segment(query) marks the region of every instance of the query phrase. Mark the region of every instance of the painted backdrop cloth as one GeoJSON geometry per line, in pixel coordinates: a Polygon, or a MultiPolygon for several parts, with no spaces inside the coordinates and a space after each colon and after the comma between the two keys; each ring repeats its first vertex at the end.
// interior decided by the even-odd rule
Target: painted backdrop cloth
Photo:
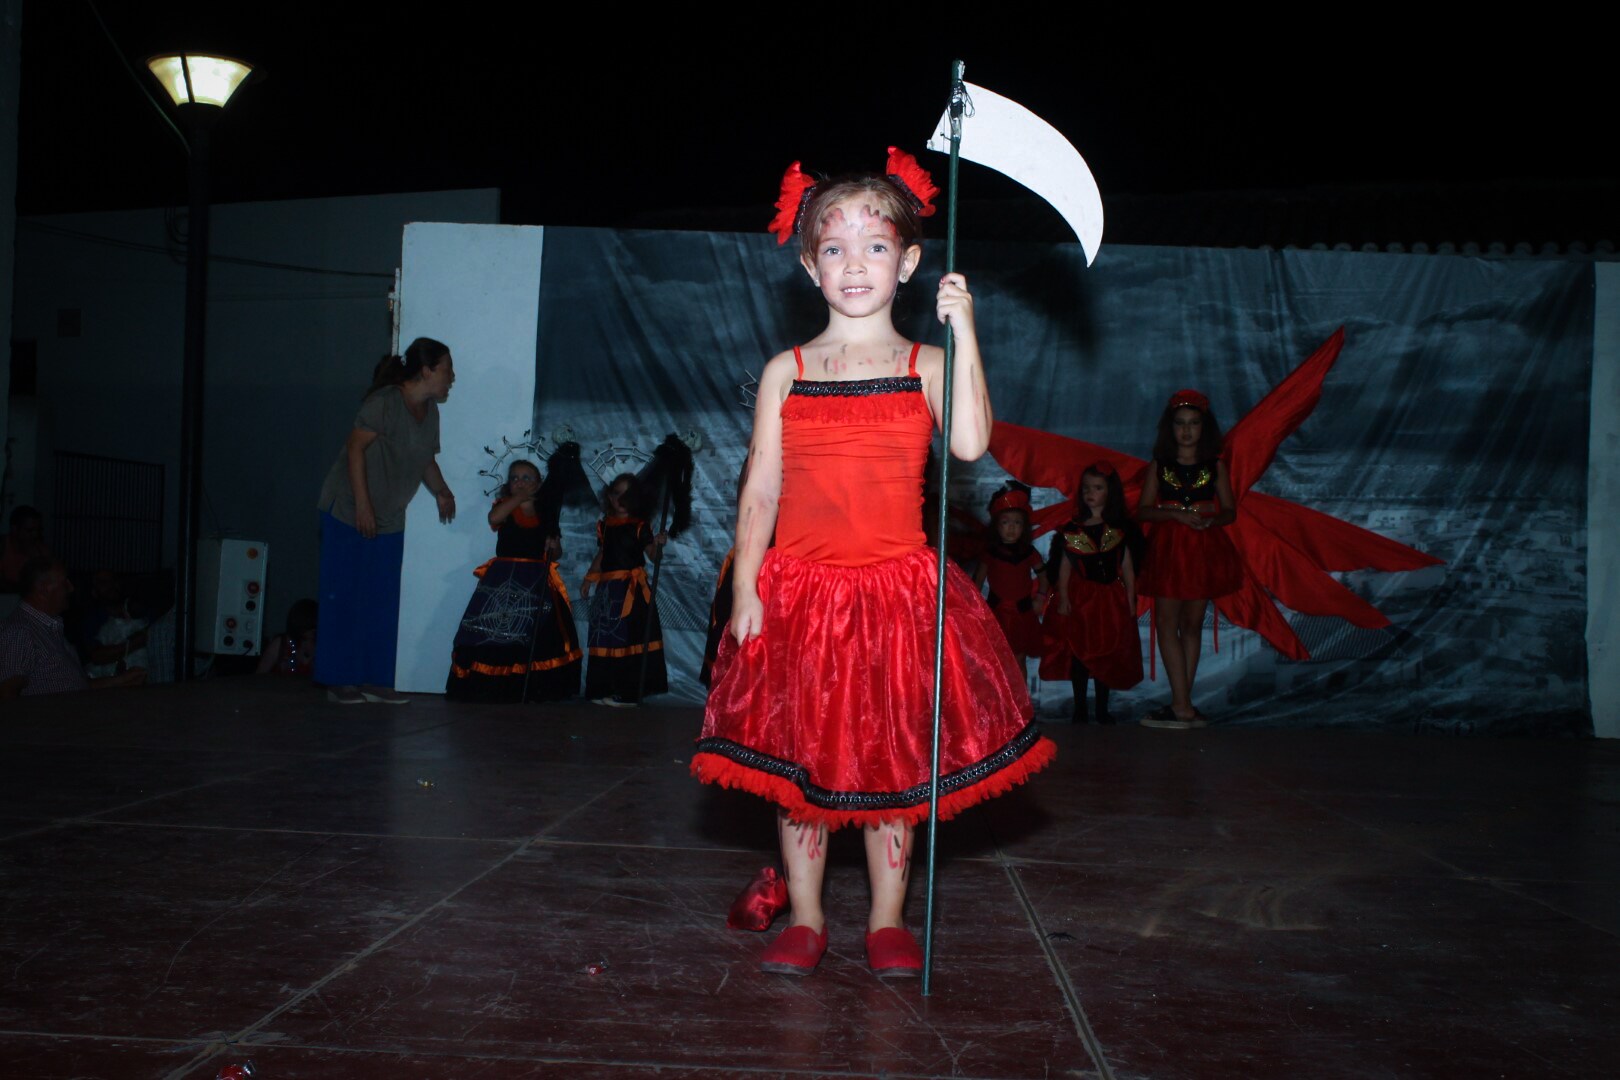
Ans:
{"type": "MultiPolygon", "coordinates": [[[[923,820],[929,815],[937,557],[922,545],[922,474],[934,425],[915,370],[915,347],[908,377],[840,382],[795,381],[781,409],[783,473],[775,546],[767,552],[756,586],[765,611],[762,633],[740,646],[729,635],[722,639],[692,773],[704,781],[749,790],[782,806],[794,820],[840,825],[923,820]]],[[[997,623],[978,591],[954,564],[947,563],[939,816],[943,819],[1017,784],[1052,760],[1056,748],[1037,732],[1025,683],[997,623]]]]}
{"type": "MultiPolygon", "coordinates": [[[[1321,403],[1283,445],[1234,528],[1259,527],[1279,500],[1422,549],[1446,563],[1413,573],[1331,572],[1339,584],[1389,617],[1389,627],[1363,627],[1284,604],[1275,618],[1302,643],[1309,661],[1266,647],[1258,634],[1222,628],[1220,654],[1205,648],[1198,681],[1230,726],[1354,727],[1402,732],[1590,733],[1586,653],[1587,473],[1595,294],[1592,261],[1115,245],[1089,268],[1078,245],[965,241],[959,245],[959,262],[972,282],[990,393],[999,419],[1063,439],[1054,472],[1109,454],[1125,480],[1147,455],[1167,393],[1188,385],[1205,391],[1226,430],[1341,324],[1349,344],[1323,384],[1321,403]]],[[[658,594],[674,699],[699,705],[705,697],[697,678],[716,571],[733,539],[736,478],[751,439],[752,361],[820,331],[826,306],[772,235],[565,228],[546,229],[532,426],[541,433],[566,425],[588,449],[653,447],[670,431],[701,430],[691,529],[667,547],[658,594]]],[[[952,465],[952,501],[979,509],[1008,478],[990,458],[952,465]]],[[[902,333],[938,343],[940,331],[927,289],[897,298],[895,323],[902,333]]],[[[594,552],[593,519],[564,522],[564,580],[578,582],[594,552]]],[[[943,244],[926,242],[918,282],[943,273],[943,244]]],[[[1048,683],[1040,709],[1067,718],[1068,688],[1048,683]]],[[[1123,712],[1163,694],[1162,682],[1114,703],[1123,712]]],[[[1036,510],[1074,490],[1038,480],[1036,510]]],[[[1309,533],[1285,531],[1271,555],[1283,560],[1309,533]]],[[[636,459],[601,462],[596,480],[640,465],[636,459]]],[[[1053,528],[1073,516],[1072,506],[1046,522],[1053,528]]]]}

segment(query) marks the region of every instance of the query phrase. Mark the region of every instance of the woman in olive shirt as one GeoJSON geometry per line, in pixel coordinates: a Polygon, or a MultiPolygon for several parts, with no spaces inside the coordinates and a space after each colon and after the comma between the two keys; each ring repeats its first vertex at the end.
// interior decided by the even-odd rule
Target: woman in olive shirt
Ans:
{"type": "Polygon", "coordinates": [[[393,690],[406,506],[423,482],[436,497],[441,522],[449,522],[455,515],[455,501],[434,458],[439,449],[439,404],[446,401],[455,376],[449,347],[428,338],[417,338],[401,356],[388,356],[379,364],[350,434],[327,476],[320,497],[322,552],[315,680],[328,686],[328,699],[345,705],[367,702],[403,703],[408,700],[393,690]]]}

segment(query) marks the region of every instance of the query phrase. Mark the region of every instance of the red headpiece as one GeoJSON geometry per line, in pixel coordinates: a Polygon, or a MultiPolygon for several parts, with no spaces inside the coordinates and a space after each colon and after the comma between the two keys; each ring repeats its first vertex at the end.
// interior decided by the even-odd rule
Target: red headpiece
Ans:
{"type": "Polygon", "coordinates": [[[989,509],[992,520],[1002,512],[1011,511],[1023,512],[1027,517],[1031,511],[1031,504],[1028,492],[1019,488],[1009,488],[998,492],[992,498],[989,509]]]}
{"type": "Polygon", "coordinates": [[[1205,395],[1193,389],[1182,389],[1173,394],[1170,398],[1167,408],[1173,409],[1188,406],[1193,407],[1205,412],[1209,412],[1209,401],[1205,395]]]}
{"type": "Polygon", "coordinates": [[[1110,462],[1105,459],[1101,459],[1091,464],[1085,471],[1093,472],[1106,478],[1116,475],[1116,469],[1110,462]]]}
{"type": "MultiPolygon", "coordinates": [[[[801,170],[801,162],[795,160],[784,173],[781,182],[779,197],[775,204],[777,212],[767,229],[778,236],[779,245],[786,244],[801,228],[804,209],[816,192],[818,180],[801,170]]],[[[932,216],[937,211],[932,201],[939,192],[930,175],[911,154],[890,146],[884,175],[907,196],[919,218],[932,216]]]]}
{"type": "Polygon", "coordinates": [[[934,215],[937,208],[931,203],[940,190],[933,182],[930,175],[918,162],[914,156],[893,146],[889,146],[886,175],[910,197],[915,211],[920,218],[934,215]]]}
{"type": "Polygon", "coordinates": [[[795,161],[785,171],[782,178],[779,198],[776,203],[778,212],[767,229],[778,236],[779,245],[787,243],[798,230],[803,209],[813,195],[816,184],[815,179],[803,172],[799,161],[795,161]]]}

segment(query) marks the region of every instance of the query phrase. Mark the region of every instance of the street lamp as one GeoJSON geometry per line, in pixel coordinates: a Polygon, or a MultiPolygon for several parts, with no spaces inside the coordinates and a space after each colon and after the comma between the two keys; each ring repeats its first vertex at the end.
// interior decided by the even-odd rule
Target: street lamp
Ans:
{"type": "Polygon", "coordinates": [[[177,106],[196,105],[223,107],[252,71],[251,65],[229,57],[194,53],[177,53],[151,57],[146,64],[177,106]]]}
{"type": "Polygon", "coordinates": [[[209,211],[208,190],[209,135],[222,109],[253,69],[244,62],[220,55],[184,52],[151,57],[146,64],[177,106],[189,145],[188,187],[189,191],[182,415],[181,420],[179,549],[177,563],[175,678],[178,683],[189,680],[194,642],[196,543],[200,529],[201,475],[209,211]]]}

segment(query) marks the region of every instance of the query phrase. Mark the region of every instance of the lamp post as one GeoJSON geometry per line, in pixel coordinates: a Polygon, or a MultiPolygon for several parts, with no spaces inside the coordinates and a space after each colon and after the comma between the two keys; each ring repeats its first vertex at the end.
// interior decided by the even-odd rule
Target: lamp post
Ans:
{"type": "Polygon", "coordinates": [[[190,679],[194,644],[193,616],[196,604],[196,545],[200,526],[202,437],[209,225],[209,142],[211,130],[225,104],[250,73],[250,65],[228,57],[198,53],[177,53],[151,57],[146,64],[173,100],[186,131],[189,148],[188,188],[189,192],[180,465],[180,509],[177,578],[175,680],[181,683],[190,679]]]}

